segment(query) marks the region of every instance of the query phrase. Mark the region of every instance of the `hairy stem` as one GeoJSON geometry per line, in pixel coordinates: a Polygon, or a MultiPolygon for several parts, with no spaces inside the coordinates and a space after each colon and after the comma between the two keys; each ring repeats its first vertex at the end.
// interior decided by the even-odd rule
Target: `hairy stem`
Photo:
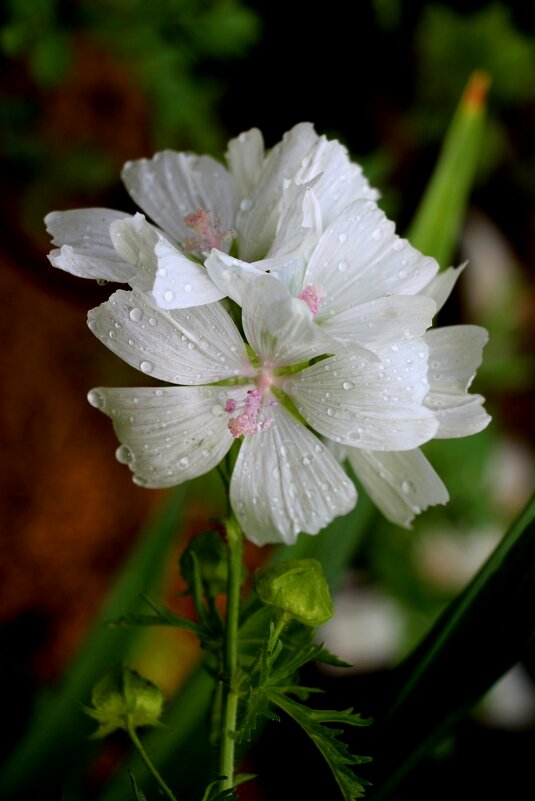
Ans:
{"type": "Polygon", "coordinates": [[[243,537],[241,530],[235,518],[231,516],[225,522],[229,551],[229,562],[225,643],[224,660],[224,691],[221,735],[220,774],[225,777],[220,783],[220,790],[232,789],[234,782],[235,736],[239,699],[238,686],[238,637],[240,602],[240,592],[242,569],[243,537]]]}
{"type": "Polygon", "coordinates": [[[129,726],[128,731],[129,736],[148,770],[155,780],[160,788],[170,801],[177,801],[176,797],[160,775],[151,760],[144,748],[133,727],[129,726]]]}

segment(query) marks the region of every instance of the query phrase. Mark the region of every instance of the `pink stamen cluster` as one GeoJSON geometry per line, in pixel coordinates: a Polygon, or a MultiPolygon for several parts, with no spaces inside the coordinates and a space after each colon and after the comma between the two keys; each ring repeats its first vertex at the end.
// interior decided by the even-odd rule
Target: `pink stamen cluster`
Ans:
{"type": "Polygon", "coordinates": [[[225,232],[221,232],[221,221],[217,218],[213,219],[212,213],[200,208],[194,213],[184,217],[184,221],[195,233],[194,237],[186,241],[185,246],[188,252],[193,252],[202,253],[213,248],[221,249],[222,244],[227,241],[236,237],[236,233],[232,228],[225,232]]]}
{"type": "Polygon", "coordinates": [[[303,300],[308,306],[314,316],[319,312],[321,302],[326,296],[326,294],[322,287],[318,285],[307,285],[299,296],[299,299],[303,300]]]}
{"type": "Polygon", "coordinates": [[[270,417],[264,417],[262,411],[265,405],[273,407],[277,405],[277,401],[271,401],[267,404],[263,404],[261,393],[256,389],[248,390],[244,400],[239,402],[232,399],[227,400],[225,407],[225,411],[230,414],[234,412],[238,409],[243,409],[242,413],[228,421],[228,427],[233,437],[237,438],[241,436],[250,435],[257,433],[270,427],[272,420],[270,417]]]}

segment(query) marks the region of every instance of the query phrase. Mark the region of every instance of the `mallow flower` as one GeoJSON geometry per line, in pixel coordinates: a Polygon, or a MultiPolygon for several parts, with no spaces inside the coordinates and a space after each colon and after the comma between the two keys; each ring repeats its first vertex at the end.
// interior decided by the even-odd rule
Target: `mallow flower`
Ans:
{"type": "Polygon", "coordinates": [[[301,123],[293,127],[274,148],[266,153],[261,132],[254,128],[229,141],[225,167],[211,157],[168,150],[158,153],[152,158],[127,162],[121,175],[127,191],[144,213],[132,215],[116,210],[95,208],[50,213],[44,220],[56,246],[49,255],[52,265],[78,276],[127,284],[150,295],[162,309],[186,308],[214,302],[224,297],[225,291],[212,282],[203,265],[203,260],[213,247],[225,253],[231,249],[242,259],[249,262],[269,257],[271,248],[276,244],[278,258],[287,260],[300,250],[309,233],[311,214],[320,226],[329,225],[343,208],[357,198],[377,198],[377,192],[370,187],[359,166],[350,161],[346,149],[339,143],[317,135],[311,123],[301,123]],[[281,239],[280,229],[295,201],[300,187],[314,185],[314,209],[300,203],[296,213],[299,219],[290,236],[281,239]]]}
{"type": "Polygon", "coordinates": [[[315,534],[337,516],[347,513],[356,503],[356,490],[322,439],[340,445],[380,452],[413,450],[434,436],[439,426],[434,413],[423,404],[428,391],[427,370],[428,347],[421,338],[402,341],[387,361],[356,345],[343,354],[329,355],[329,341],[315,324],[308,304],[291,296],[283,282],[264,274],[249,287],[243,298],[242,321],[245,341],[226,309],[218,302],[188,309],[161,310],[143,292],[120,290],[89,314],[89,327],[111,350],[139,370],[174,386],[115,389],[97,388],[89,393],[89,401],[112,419],[120,444],[116,457],[132,469],[136,483],[150,487],[170,487],[205,473],[217,465],[236,441],[239,447],[230,483],[230,502],[247,538],[258,544],[294,541],[299,531],[315,534]]]}

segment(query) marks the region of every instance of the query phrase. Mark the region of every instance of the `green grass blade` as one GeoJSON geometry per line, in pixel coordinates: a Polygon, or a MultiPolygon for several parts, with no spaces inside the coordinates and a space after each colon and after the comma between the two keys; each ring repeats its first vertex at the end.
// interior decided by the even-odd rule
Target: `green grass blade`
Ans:
{"type": "Polygon", "coordinates": [[[376,728],[377,736],[373,749],[377,757],[377,770],[389,779],[370,797],[370,801],[386,801],[395,787],[415,764],[498,679],[521,659],[535,636],[534,592],[535,582],[535,495],[483,567],[461,595],[448,607],[422,643],[400,668],[402,685],[384,720],[376,728]]]}
{"type": "Polygon", "coordinates": [[[447,132],[437,164],[406,237],[412,245],[427,255],[433,256],[443,268],[448,266],[454,255],[458,240],[459,229],[474,179],[482,142],[485,116],[485,98],[489,82],[488,75],[477,71],[472,75],[447,132]]]}
{"type": "Polygon", "coordinates": [[[169,549],[177,537],[185,492],[181,487],[168,496],[155,519],[147,525],[102,609],[93,629],[57,691],[48,691],[38,700],[33,721],[26,735],[12,753],[0,774],[0,797],[5,798],[23,788],[28,782],[37,783],[40,778],[59,772],[60,780],[68,773],[71,756],[82,748],[89,748],[89,744],[81,745],[91,730],[91,724],[82,713],[79,703],[87,702],[93,685],[110,665],[125,658],[139,636],[139,629],[111,629],[103,625],[108,621],[139,608],[141,593],[156,590],[169,549]]]}

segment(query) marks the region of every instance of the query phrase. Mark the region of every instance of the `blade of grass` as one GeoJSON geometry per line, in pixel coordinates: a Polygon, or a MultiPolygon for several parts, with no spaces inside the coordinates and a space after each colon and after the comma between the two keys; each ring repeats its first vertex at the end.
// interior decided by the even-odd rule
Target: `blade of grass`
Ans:
{"type": "Polygon", "coordinates": [[[407,237],[413,246],[436,259],[442,267],[447,267],[453,257],[458,240],[459,229],[473,183],[481,147],[485,116],[485,99],[490,80],[485,73],[475,72],[470,79],[447,132],[437,164],[408,232],[407,237]]]}
{"type": "Polygon", "coordinates": [[[371,797],[369,801],[386,801],[403,778],[418,761],[499,678],[522,658],[535,635],[533,592],[535,585],[535,499],[534,495],[486,563],[461,595],[448,607],[422,643],[399,669],[404,681],[384,720],[376,728],[376,738],[373,748],[377,755],[376,768],[386,780],[371,797]]]}
{"type": "Polygon", "coordinates": [[[76,753],[91,727],[81,711],[80,702],[87,702],[93,685],[110,665],[125,658],[140,632],[138,628],[112,629],[105,627],[105,623],[139,607],[139,595],[144,592],[154,592],[159,583],[165,561],[171,545],[176,540],[184,498],[184,491],[182,487],[168,495],[154,520],[146,526],[101,611],[82,649],[69,669],[61,686],[55,691],[46,691],[38,700],[33,721],[26,735],[11,754],[0,775],[0,797],[5,798],[25,787],[28,782],[37,783],[44,775],[51,776],[58,770],[65,776],[72,755],[76,753]]]}

